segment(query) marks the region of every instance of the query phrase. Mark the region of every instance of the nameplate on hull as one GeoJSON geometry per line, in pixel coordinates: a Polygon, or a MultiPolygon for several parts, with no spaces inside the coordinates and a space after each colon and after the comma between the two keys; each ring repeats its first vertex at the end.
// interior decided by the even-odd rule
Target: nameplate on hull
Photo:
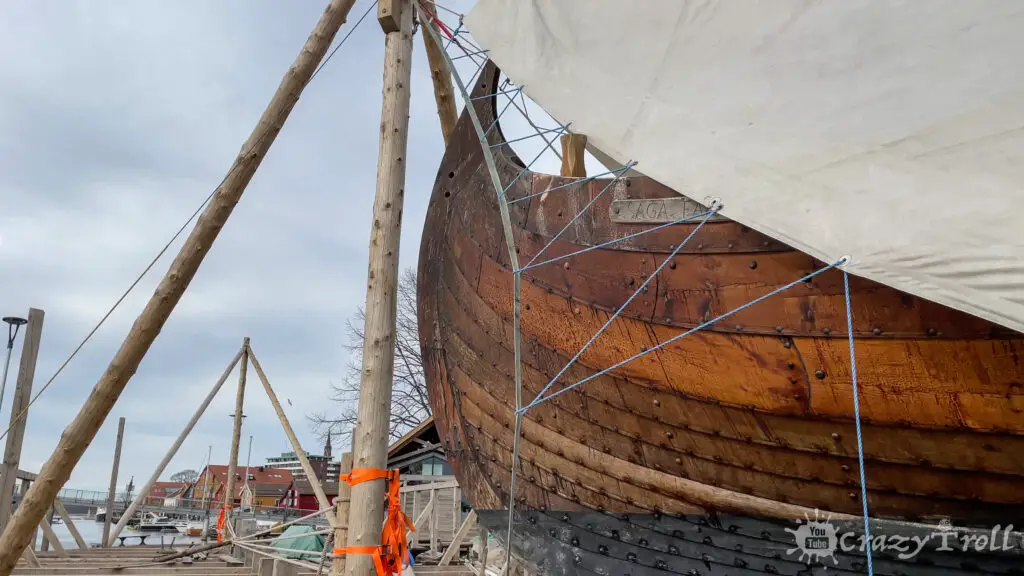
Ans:
{"type": "MultiPolygon", "coordinates": [[[[685,197],[658,199],[636,199],[616,200],[611,203],[610,212],[610,217],[613,222],[627,224],[663,224],[697,216],[705,213],[709,209],[701,204],[685,197]]],[[[725,220],[722,216],[715,215],[709,220],[714,221],[725,220]]]]}

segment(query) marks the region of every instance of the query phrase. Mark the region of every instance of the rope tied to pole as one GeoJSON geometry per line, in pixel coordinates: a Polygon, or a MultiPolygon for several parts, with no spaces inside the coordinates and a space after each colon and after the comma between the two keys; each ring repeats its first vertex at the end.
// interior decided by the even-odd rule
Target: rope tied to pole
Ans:
{"type": "Polygon", "coordinates": [[[361,483],[378,479],[384,479],[388,481],[386,496],[388,501],[387,514],[381,533],[381,544],[377,546],[351,546],[333,549],[333,554],[338,555],[364,554],[373,556],[374,564],[378,576],[391,576],[399,574],[408,563],[409,553],[405,530],[416,531],[413,524],[402,510],[399,491],[399,469],[390,470],[369,468],[356,468],[350,473],[340,475],[340,480],[351,486],[361,483]]]}

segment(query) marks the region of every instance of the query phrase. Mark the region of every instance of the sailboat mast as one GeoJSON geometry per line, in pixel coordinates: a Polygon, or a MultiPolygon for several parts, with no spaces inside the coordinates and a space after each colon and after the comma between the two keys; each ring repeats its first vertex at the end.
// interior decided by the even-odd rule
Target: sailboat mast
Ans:
{"type": "Polygon", "coordinates": [[[0,576],[8,576],[31,539],[32,531],[40,522],[86,450],[178,302],[240,199],[247,185],[262,161],[346,17],[355,0],[332,0],[292,65],[288,70],[268,106],[173,262],[144,309],[135,322],[118,351],[72,422],[65,430],[55,448],[0,537],[0,576]]]}

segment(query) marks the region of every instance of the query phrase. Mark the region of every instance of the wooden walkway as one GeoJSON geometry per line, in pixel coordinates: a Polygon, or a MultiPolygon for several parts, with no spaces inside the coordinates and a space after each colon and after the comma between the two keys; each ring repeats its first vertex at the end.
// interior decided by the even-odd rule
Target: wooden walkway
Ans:
{"type": "Polygon", "coordinates": [[[230,565],[215,553],[203,560],[183,559],[162,565],[124,568],[116,571],[114,567],[147,563],[156,557],[170,553],[176,550],[155,546],[129,546],[131,547],[95,548],[84,550],[67,549],[67,556],[61,556],[54,552],[35,552],[41,567],[30,567],[24,558],[19,561],[12,574],[16,576],[82,576],[127,575],[171,576],[249,576],[253,574],[252,568],[241,565],[230,565]]]}

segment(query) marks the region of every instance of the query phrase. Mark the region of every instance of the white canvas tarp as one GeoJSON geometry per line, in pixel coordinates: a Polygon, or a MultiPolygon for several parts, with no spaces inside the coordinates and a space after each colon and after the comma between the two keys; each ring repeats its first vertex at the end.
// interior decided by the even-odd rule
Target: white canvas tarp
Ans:
{"type": "Polygon", "coordinates": [[[1024,332],[1024,35],[1024,3],[1013,0],[923,0],[903,2],[868,0],[644,0],[480,0],[465,21],[471,33],[506,74],[557,120],[588,136],[593,145],[619,161],[635,160],[639,171],[700,202],[719,197],[724,205],[723,214],[829,263],[850,255],[848,271],[1024,332]]]}

